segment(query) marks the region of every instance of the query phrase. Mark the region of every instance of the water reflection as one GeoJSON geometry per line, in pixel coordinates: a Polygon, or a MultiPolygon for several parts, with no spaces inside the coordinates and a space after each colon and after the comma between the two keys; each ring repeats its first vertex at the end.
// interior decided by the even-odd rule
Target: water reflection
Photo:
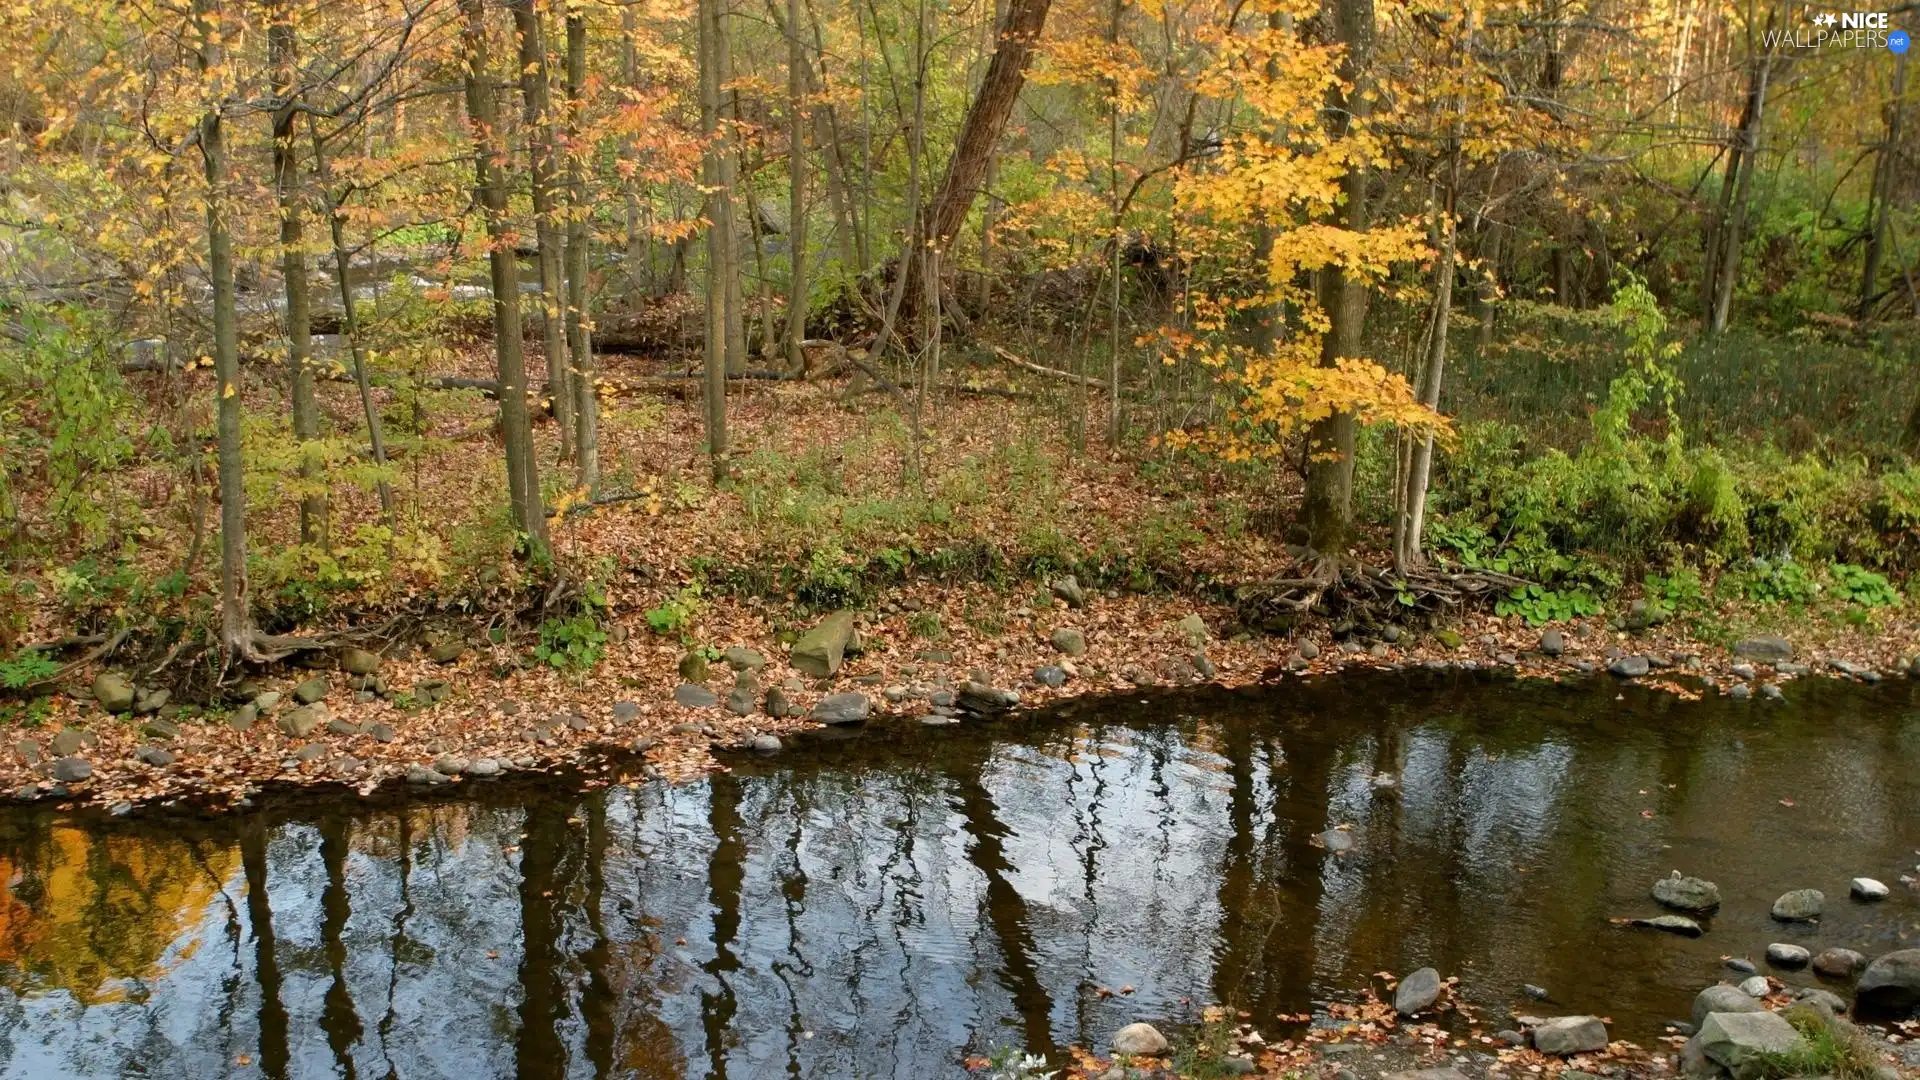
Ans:
{"type": "Polygon", "coordinates": [[[687,787],[476,788],[472,800],[373,806],[295,802],[209,822],[97,822],[22,811],[0,818],[0,1076],[599,1077],[923,1076],[956,1073],[963,1055],[1009,1044],[1037,1052],[1104,1037],[1132,1018],[1180,1019],[1211,999],[1232,1001],[1261,1021],[1356,994],[1372,973],[1431,963],[1463,977],[1469,997],[1496,1014],[1518,1003],[1521,982],[1546,985],[1564,1007],[1609,1013],[1622,1034],[1647,1038],[1716,972],[1721,953],[1756,953],[1784,935],[1876,952],[1920,934],[1920,898],[1905,890],[1875,909],[1837,902],[1820,928],[1783,931],[1766,918],[1771,897],[1789,887],[1822,886],[1836,899],[1856,873],[1895,879],[1920,845],[1920,720],[1908,688],[1804,687],[1787,706],[1691,704],[1594,683],[1554,689],[1419,677],[1098,705],[961,733],[892,729],[816,745],[687,787]],[[1646,884],[1676,865],[1718,880],[1727,904],[1699,942],[1619,930],[1609,916],[1646,913],[1646,884]],[[1358,841],[1353,855],[1330,857],[1315,836],[1340,826],[1358,841]]]}

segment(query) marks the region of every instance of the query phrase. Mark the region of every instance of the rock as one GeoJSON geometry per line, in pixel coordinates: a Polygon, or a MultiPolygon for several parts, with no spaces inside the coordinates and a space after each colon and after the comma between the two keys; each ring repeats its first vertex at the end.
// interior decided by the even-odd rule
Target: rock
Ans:
{"type": "MultiPolygon", "coordinates": [[[[1387,1073],[1382,1075],[1381,1080],[1467,1080],[1464,1074],[1452,1067],[1435,1067],[1421,1070],[1387,1073]]],[[[1564,1070],[1560,1075],[1565,1080],[1575,1080],[1564,1070]]]]}
{"type": "Polygon", "coordinates": [[[1394,1006],[1399,1015],[1410,1017],[1431,1007],[1438,999],[1442,991],[1442,982],[1437,970],[1431,967],[1423,967],[1405,976],[1395,990],[1394,1006]]]}
{"type": "Polygon", "coordinates": [[[1217,667],[1203,650],[1195,650],[1190,659],[1195,674],[1202,680],[1212,680],[1217,674],[1217,667]]]}
{"type": "Polygon", "coordinates": [[[710,677],[710,665],[704,654],[697,652],[688,652],[682,656],[677,665],[678,675],[688,683],[702,683],[710,677]]]}
{"type": "Polygon", "coordinates": [[[640,712],[638,704],[631,701],[619,701],[614,703],[611,710],[613,719],[617,723],[631,723],[639,718],[640,712]]]}
{"type": "Polygon", "coordinates": [[[1645,655],[1631,655],[1621,657],[1613,661],[1608,668],[1609,673],[1623,678],[1636,678],[1646,675],[1651,669],[1651,663],[1645,655]]]}
{"type": "Polygon", "coordinates": [[[1849,979],[1867,966],[1867,958],[1862,954],[1854,950],[1836,947],[1824,950],[1813,958],[1812,967],[1816,973],[1834,979],[1849,979]]]}
{"type": "Polygon", "coordinates": [[[723,654],[723,658],[730,668],[737,672],[759,671],[767,664],[764,656],[756,650],[740,645],[728,646],[723,654]]]}
{"type": "Polygon", "coordinates": [[[1505,1029],[1495,1032],[1491,1037],[1497,1041],[1511,1046],[1522,1047],[1528,1045],[1529,1039],[1524,1033],[1509,1029],[1505,1029]]]}
{"type": "Polygon", "coordinates": [[[142,724],[140,730],[142,734],[150,738],[169,740],[177,738],[180,734],[178,726],[169,721],[162,719],[153,719],[142,724]]]}
{"type": "Polygon", "coordinates": [[[1793,1050],[1800,1042],[1799,1032],[1780,1015],[1764,1011],[1730,1013],[1712,1013],[1705,1018],[1696,1037],[1706,1058],[1731,1072],[1737,1080],[1747,1080],[1758,1075],[1766,1058],[1793,1050]]]}
{"type": "Polygon", "coordinates": [[[43,748],[39,742],[30,738],[19,740],[15,745],[15,752],[22,759],[24,763],[30,766],[39,764],[43,756],[43,748]]]}
{"type": "Polygon", "coordinates": [[[430,768],[415,764],[408,766],[405,772],[405,780],[411,784],[426,786],[440,786],[450,782],[450,778],[430,768]]]}
{"type": "Polygon", "coordinates": [[[1352,851],[1357,844],[1349,831],[1336,829],[1326,831],[1315,837],[1328,852],[1334,854],[1340,854],[1352,851]]]}
{"type": "Polygon", "coordinates": [[[355,691],[367,692],[377,695],[384,693],[386,688],[382,679],[377,674],[356,674],[348,676],[348,686],[355,691]]]}
{"type": "Polygon", "coordinates": [[[1663,915],[1650,918],[1638,918],[1631,920],[1631,925],[1643,928],[1649,928],[1689,937],[1700,937],[1704,931],[1698,922],[1688,917],[1675,915],[1663,915]]]}
{"type": "Polygon", "coordinates": [[[369,676],[378,671],[382,660],[379,655],[367,650],[358,648],[347,648],[339,654],[339,668],[353,676],[369,676]]]}
{"type": "Polygon", "coordinates": [[[277,707],[284,696],[278,691],[267,691],[261,693],[252,699],[252,703],[260,713],[270,712],[277,707]]]}
{"type": "Polygon", "coordinates": [[[1608,1040],[1606,1025],[1598,1018],[1593,1016],[1567,1016],[1544,1020],[1533,1028],[1532,1035],[1534,1048],[1544,1055],[1563,1056],[1605,1050],[1608,1040]]]}
{"type": "Polygon", "coordinates": [[[467,651],[467,645],[462,641],[455,639],[440,642],[430,647],[428,654],[430,660],[435,663],[444,665],[454,663],[463,657],[467,651]]]}
{"type": "Polygon", "coordinates": [[[755,751],[768,753],[777,752],[782,749],[781,740],[776,736],[769,734],[760,734],[752,737],[749,741],[749,748],[755,751]]]}
{"type": "Polygon", "coordinates": [[[326,697],[330,691],[329,681],[324,677],[316,677],[305,681],[296,686],[292,692],[294,700],[303,705],[315,703],[326,697]]]}
{"type": "Polygon", "coordinates": [[[1736,957],[1731,957],[1724,960],[1724,966],[1733,971],[1747,975],[1758,974],[1758,967],[1752,962],[1744,958],[1736,957]]]}
{"type": "Polygon", "coordinates": [[[85,735],[77,728],[65,727],[53,737],[50,743],[51,752],[56,757],[65,757],[77,754],[87,742],[85,735]]]}
{"type": "MultiPolygon", "coordinates": [[[[1224,1075],[1235,1076],[1252,1074],[1257,1070],[1258,1066],[1252,1057],[1243,1055],[1227,1055],[1220,1060],[1220,1072],[1224,1075]]],[[[1454,1072],[1456,1080],[1466,1080],[1466,1078],[1454,1072]]],[[[1453,1070],[1437,1070],[1445,1072],[1453,1072],[1453,1070]]]]}
{"type": "Polygon", "coordinates": [[[1058,689],[1064,686],[1067,680],[1067,676],[1064,669],[1056,665],[1045,665],[1036,669],[1033,674],[1034,681],[1049,688],[1058,689]]]}
{"type": "Polygon", "coordinates": [[[1531,999],[1544,1002],[1549,1001],[1551,997],[1550,993],[1545,988],[1532,984],[1522,983],[1522,993],[1531,999]]]}
{"type": "Polygon", "coordinates": [[[1684,1045],[1679,1055],[1679,1069],[1683,1076],[1713,1080],[1724,1077],[1722,1069],[1706,1057],[1700,1040],[1696,1031],[1684,1045]]]}
{"type": "Polygon", "coordinates": [[[763,707],[766,714],[771,717],[780,718],[792,715],[793,707],[790,702],[785,691],[780,687],[772,687],[765,695],[763,707]]]}
{"type": "Polygon", "coordinates": [[[1652,898],[1663,905],[1677,910],[1700,913],[1713,911],[1720,906],[1721,896],[1716,884],[1696,877],[1682,876],[1677,870],[1670,877],[1657,881],[1652,888],[1652,898]]]}
{"type": "Polygon", "coordinates": [[[1320,650],[1317,644],[1310,639],[1304,639],[1298,643],[1296,652],[1299,657],[1309,661],[1317,659],[1320,654],[1320,650]]]}
{"type": "Polygon", "coordinates": [[[730,714],[738,716],[746,716],[752,714],[755,709],[755,695],[752,691],[742,688],[735,688],[729,692],[724,705],[730,714]]]}
{"type": "Polygon", "coordinates": [[[867,695],[856,691],[830,695],[820,700],[813,709],[812,718],[820,723],[837,725],[862,722],[868,717],[871,705],[867,695]]]}
{"type": "Polygon", "coordinates": [[[1205,623],[1199,613],[1190,613],[1175,624],[1175,631],[1189,648],[1201,648],[1212,638],[1205,623]]]}
{"type": "Polygon", "coordinates": [[[241,731],[250,730],[257,721],[259,713],[258,707],[250,703],[241,706],[233,711],[228,718],[228,726],[234,730],[241,731]]]}
{"type": "Polygon", "coordinates": [[[1805,966],[1811,958],[1809,950],[1797,945],[1786,943],[1774,943],[1767,946],[1766,957],[1769,963],[1777,967],[1796,968],[1805,966]]]}
{"type": "Polygon", "coordinates": [[[318,701],[288,711],[278,718],[278,725],[285,734],[294,738],[305,738],[329,719],[328,710],[324,703],[318,701]]]}
{"type": "Polygon", "coordinates": [[[716,705],[719,699],[715,693],[705,687],[690,683],[682,683],[673,690],[673,701],[683,706],[695,708],[706,708],[716,705]]]}
{"type": "Polygon", "coordinates": [[[1847,1002],[1836,994],[1819,987],[1805,987],[1794,991],[1795,1001],[1809,1003],[1834,1015],[1844,1014],[1848,1008],[1847,1002]]]}
{"type": "Polygon", "coordinates": [[[1764,699],[1777,701],[1783,699],[1784,693],[1780,686],[1776,684],[1768,683],[1761,686],[1761,694],[1764,699]]]}
{"type": "Polygon", "coordinates": [[[1087,650],[1087,643],[1083,631],[1069,627],[1061,627],[1054,630],[1050,640],[1054,649],[1067,656],[1082,656],[1087,650]]]}
{"type": "Polygon", "coordinates": [[[93,696],[102,709],[110,713],[126,712],[133,707],[136,695],[134,685],[128,677],[118,672],[105,672],[95,677],[92,686],[93,696]]]}
{"type": "Polygon", "coordinates": [[[170,691],[165,689],[150,689],[137,694],[133,709],[136,714],[149,715],[159,712],[166,705],[170,698],[170,691]]]}
{"type": "Polygon", "coordinates": [[[327,747],[321,743],[308,743],[297,750],[294,755],[294,760],[301,763],[313,761],[323,757],[327,752],[327,747]]]}
{"type": "Polygon", "coordinates": [[[1560,630],[1549,629],[1541,635],[1537,648],[1540,653],[1548,657],[1557,658],[1565,652],[1565,641],[1564,636],[1560,630]]]}
{"type": "Polygon", "coordinates": [[[1773,919],[1788,922],[1817,920],[1822,913],[1824,905],[1824,893],[1815,889],[1797,889],[1784,894],[1777,899],[1770,910],[1773,919]]]}
{"type": "Polygon", "coordinates": [[[340,718],[333,718],[326,724],[326,730],[331,734],[343,736],[354,736],[361,733],[360,727],[356,724],[340,718]]]}
{"type": "Polygon", "coordinates": [[[790,654],[790,662],[793,667],[809,677],[822,679],[831,677],[838,671],[854,633],[854,613],[849,610],[840,610],[829,615],[800,638],[794,645],[790,654]]]}
{"type": "Polygon", "coordinates": [[[1809,665],[1784,661],[1774,662],[1774,668],[1777,673],[1784,676],[1797,676],[1809,674],[1810,670],[1809,665]]]}
{"type": "Polygon", "coordinates": [[[1122,1028],[1113,1037],[1111,1046],[1114,1053],[1133,1057],[1162,1055],[1170,1049],[1169,1041],[1154,1027],[1144,1022],[1137,1022],[1122,1028]]]}
{"type": "Polygon", "coordinates": [[[1890,894],[1889,887],[1875,879],[1860,877],[1851,880],[1849,893],[1856,899],[1867,902],[1873,902],[1886,899],[1890,894]]]}
{"type": "Polygon", "coordinates": [[[1765,1008],[1757,999],[1740,988],[1724,983],[1720,983],[1702,990],[1694,1000],[1691,1012],[1692,1023],[1696,1028],[1701,1025],[1709,1014],[1761,1011],[1765,1008]]]}
{"type": "Polygon", "coordinates": [[[1751,664],[1737,663],[1730,667],[1730,673],[1743,680],[1751,680],[1755,678],[1757,673],[1755,668],[1751,664]]]}
{"type": "Polygon", "coordinates": [[[1019,694],[1015,691],[995,687],[979,682],[970,680],[962,684],[956,698],[957,707],[979,714],[1001,713],[1009,711],[1018,706],[1020,702],[1019,694]]]}
{"type": "Polygon", "coordinates": [[[1085,592],[1073,575],[1067,575],[1053,580],[1049,586],[1052,595],[1062,600],[1071,608],[1079,609],[1085,606],[1085,592]]]}
{"type": "Polygon", "coordinates": [[[1866,1009],[1889,1012],[1920,1007],[1920,948],[1911,948],[1888,953],[1873,960],[1862,974],[1855,991],[1857,1001],[1866,1009]]]}
{"type": "Polygon", "coordinates": [[[451,754],[443,754],[436,758],[431,767],[434,771],[446,776],[458,776],[467,770],[469,763],[467,758],[451,754]]]}
{"type": "Polygon", "coordinates": [[[389,744],[395,741],[397,737],[397,733],[391,725],[383,722],[377,722],[367,727],[366,732],[376,741],[383,744],[389,744]]]}
{"type": "Polygon", "coordinates": [[[58,759],[53,763],[51,774],[53,779],[60,783],[74,783],[86,780],[91,776],[91,766],[85,759],[75,756],[66,756],[58,759]]]}
{"type": "Polygon", "coordinates": [[[1747,700],[1751,698],[1753,692],[1751,686],[1743,682],[1736,684],[1727,691],[1728,696],[1736,700],[1747,700]]]}
{"type": "Polygon", "coordinates": [[[1744,993],[1755,999],[1763,998],[1771,991],[1771,985],[1766,977],[1756,974],[1740,983],[1738,988],[1744,993]]]}
{"type": "Polygon", "coordinates": [[[1794,651],[1792,645],[1782,637],[1770,635],[1764,635],[1737,641],[1732,648],[1733,654],[1744,659],[1773,663],[1792,660],[1794,651]]]}

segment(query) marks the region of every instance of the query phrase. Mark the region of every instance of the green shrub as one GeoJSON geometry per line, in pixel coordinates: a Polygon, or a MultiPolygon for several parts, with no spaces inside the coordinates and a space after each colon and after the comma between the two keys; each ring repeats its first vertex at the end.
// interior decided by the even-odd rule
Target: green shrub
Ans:
{"type": "Polygon", "coordinates": [[[0,660],[0,690],[18,691],[51,676],[59,671],[59,665],[40,650],[24,650],[0,660]]]}
{"type": "Polygon", "coordinates": [[[1899,593],[1883,575],[1852,564],[1838,563],[1831,568],[1831,575],[1836,593],[1848,603],[1865,608],[1876,608],[1898,605],[1901,598],[1899,593]]]}
{"type": "Polygon", "coordinates": [[[608,637],[593,612],[586,611],[565,619],[549,619],[540,625],[538,642],[533,650],[533,658],[558,670],[580,672],[588,671],[601,660],[608,637]]]}
{"type": "Polygon", "coordinates": [[[679,589],[657,606],[646,611],[644,616],[652,632],[662,635],[675,635],[685,630],[704,607],[701,585],[697,582],[693,582],[679,589]]]}
{"type": "Polygon", "coordinates": [[[1496,601],[1495,610],[1499,616],[1519,615],[1530,625],[1535,626],[1598,614],[1601,609],[1600,604],[1589,590],[1575,588],[1563,592],[1547,589],[1535,583],[1513,589],[1505,596],[1496,601]]]}

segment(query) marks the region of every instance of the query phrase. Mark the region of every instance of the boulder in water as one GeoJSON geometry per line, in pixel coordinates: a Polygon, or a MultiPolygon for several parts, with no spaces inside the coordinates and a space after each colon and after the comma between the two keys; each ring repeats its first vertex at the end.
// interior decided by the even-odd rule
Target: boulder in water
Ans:
{"type": "Polygon", "coordinates": [[[1764,1011],[1732,1013],[1714,1013],[1707,1016],[1697,1037],[1702,1051],[1707,1059],[1728,1070],[1738,1080],[1757,1076],[1769,1058],[1793,1050],[1800,1042],[1799,1032],[1780,1015],[1764,1011]]]}
{"type": "Polygon", "coordinates": [[[1818,889],[1798,889],[1785,893],[1776,900],[1771,909],[1771,914],[1774,919],[1787,922],[1812,921],[1819,918],[1824,908],[1824,894],[1818,889]]]}
{"type": "Polygon", "coordinates": [[[1593,1016],[1565,1016],[1546,1020],[1535,1026],[1532,1033],[1534,1048],[1541,1053],[1550,1056],[1563,1056],[1604,1050],[1608,1042],[1606,1025],[1598,1018],[1593,1016]]]}
{"type": "Polygon", "coordinates": [[[1920,1007],[1920,948],[1895,951],[1876,958],[1865,969],[1856,987],[1856,998],[1861,1005],[1869,1010],[1895,1011],[1920,1007]]]}
{"type": "Polygon", "coordinates": [[[1664,906],[1687,912],[1708,912],[1717,909],[1722,901],[1716,884],[1696,877],[1684,876],[1675,870],[1670,877],[1657,881],[1652,888],[1652,897],[1664,906]]]}
{"type": "Polygon", "coordinates": [[[1695,998],[1691,1012],[1692,1023],[1697,1027],[1704,1023],[1707,1016],[1713,1013],[1750,1012],[1763,1010],[1762,1004],[1740,988],[1724,983],[1720,983],[1702,990],[1695,998]]]}
{"type": "Polygon", "coordinates": [[[1423,967],[1407,975],[1396,988],[1394,1003],[1396,1011],[1403,1016],[1412,1016],[1429,1008],[1437,1001],[1442,991],[1442,983],[1437,970],[1431,967],[1423,967]]]}
{"type": "Polygon", "coordinates": [[[1170,1049],[1169,1041],[1152,1025],[1141,1021],[1122,1028],[1114,1035],[1111,1044],[1114,1053],[1133,1057],[1162,1055],[1170,1049]]]}

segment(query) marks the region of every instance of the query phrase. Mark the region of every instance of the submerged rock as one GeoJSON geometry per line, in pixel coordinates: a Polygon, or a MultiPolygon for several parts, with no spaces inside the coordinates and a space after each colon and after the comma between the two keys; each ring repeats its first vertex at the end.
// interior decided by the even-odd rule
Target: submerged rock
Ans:
{"type": "Polygon", "coordinates": [[[1827,949],[1815,956],[1812,962],[1813,970],[1821,975],[1837,979],[1850,978],[1865,967],[1868,961],[1864,955],[1854,950],[1836,947],[1827,949]]]}
{"type": "Polygon", "coordinates": [[[1811,958],[1811,953],[1806,948],[1788,943],[1774,943],[1767,946],[1766,955],[1768,962],[1779,967],[1796,968],[1805,966],[1811,958]]]}
{"type": "Polygon", "coordinates": [[[1598,1018],[1593,1016],[1566,1016],[1546,1020],[1535,1026],[1532,1033],[1533,1047],[1541,1053],[1551,1056],[1563,1056],[1605,1050],[1608,1041],[1606,1025],[1598,1018]]]}
{"type": "Polygon", "coordinates": [[[1696,877],[1683,876],[1676,869],[1670,877],[1656,882],[1652,889],[1652,898],[1665,906],[1686,912],[1708,912],[1717,909],[1722,901],[1716,884],[1696,877]]]}
{"type": "Polygon", "coordinates": [[[1689,937],[1699,937],[1705,932],[1698,922],[1688,917],[1675,915],[1663,915],[1650,918],[1637,918],[1630,921],[1632,926],[1654,929],[1689,937]]]}
{"type": "Polygon", "coordinates": [[[1423,967],[1407,975],[1396,988],[1394,1000],[1395,1009],[1401,1016],[1412,1016],[1429,1008],[1437,1001],[1442,991],[1442,981],[1436,969],[1429,967],[1423,967]]]}
{"type": "Polygon", "coordinates": [[[1356,842],[1349,832],[1337,829],[1325,831],[1317,836],[1321,844],[1329,853],[1340,854],[1348,852],[1354,849],[1356,842]]]}

